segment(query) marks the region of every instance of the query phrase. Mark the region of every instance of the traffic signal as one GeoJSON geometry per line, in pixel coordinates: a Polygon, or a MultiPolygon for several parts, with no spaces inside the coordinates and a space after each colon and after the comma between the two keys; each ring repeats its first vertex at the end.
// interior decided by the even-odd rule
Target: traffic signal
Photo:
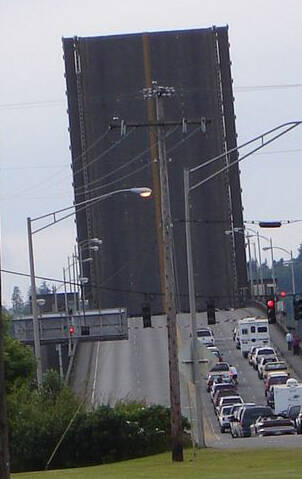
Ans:
{"type": "Polygon", "coordinates": [[[280,293],[280,297],[283,298],[286,296],[286,292],[285,291],[281,291],[280,293]]]}
{"type": "Polygon", "coordinates": [[[270,298],[271,299],[268,299],[266,303],[267,309],[267,316],[270,324],[276,323],[276,318],[275,303],[274,299],[270,298]]]}
{"type": "Polygon", "coordinates": [[[216,324],[215,309],[215,304],[212,302],[208,302],[207,305],[207,319],[208,325],[215,324],[216,324]]]}
{"type": "Polygon", "coordinates": [[[69,334],[71,337],[74,333],[74,326],[70,325],[69,328],[69,334]]]}
{"type": "Polygon", "coordinates": [[[294,319],[298,321],[298,320],[302,319],[302,299],[294,299],[294,319]]]}
{"type": "Polygon", "coordinates": [[[151,327],[152,327],[151,320],[151,308],[149,303],[146,303],[142,305],[142,309],[143,325],[144,328],[151,327]]]}

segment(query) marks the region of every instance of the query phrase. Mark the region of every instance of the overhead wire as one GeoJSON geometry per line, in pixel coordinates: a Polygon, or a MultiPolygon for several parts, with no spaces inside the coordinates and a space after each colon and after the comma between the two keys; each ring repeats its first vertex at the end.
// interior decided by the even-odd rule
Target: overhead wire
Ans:
{"type": "MultiPolygon", "coordinates": [[[[113,175],[118,172],[130,165],[141,158],[152,150],[153,147],[157,145],[157,141],[150,146],[135,156],[125,163],[124,163],[118,167],[102,176],[88,183],[84,186],[85,185],[81,186],[75,188],[75,192],[79,194],[79,190],[86,188],[113,175]]],[[[178,125],[177,127],[167,134],[166,137],[167,138],[173,134],[178,128],[178,125]]]]}
{"type": "MultiPolygon", "coordinates": [[[[55,100],[45,100],[29,102],[2,103],[0,103],[0,110],[21,109],[33,108],[38,107],[43,107],[62,106],[66,105],[66,99],[57,99],[55,100]]],[[[254,91],[264,90],[283,89],[302,88],[302,83],[285,83],[283,84],[276,84],[258,85],[234,86],[233,90],[238,92],[243,93],[254,91]]],[[[119,98],[138,98],[138,94],[137,91],[131,94],[119,95],[118,99],[119,98]]],[[[187,91],[200,90],[200,88],[190,89],[185,89],[179,88],[179,91],[187,91]]],[[[212,88],[207,90],[213,90],[212,88]]]]}
{"type": "MultiPolygon", "coordinates": [[[[42,180],[35,184],[18,191],[16,194],[9,196],[9,199],[17,198],[21,196],[25,193],[42,188],[46,185],[52,182],[57,176],[63,173],[67,173],[65,172],[66,166],[62,167],[56,172],[52,175],[42,180]]],[[[95,145],[101,141],[107,136],[110,131],[110,128],[107,128],[105,132],[98,137],[93,143],[88,146],[86,150],[80,153],[79,155],[75,157],[74,161],[79,159],[86,153],[92,149],[95,145]]],[[[65,176],[60,180],[56,180],[56,186],[65,181],[65,176]]],[[[118,145],[120,141],[112,145],[110,149],[118,145]]]]}
{"type": "MultiPolygon", "coordinates": [[[[138,294],[144,296],[163,296],[166,294],[159,291],[149,291],[129,289],[117,288],[108,287],[100,286],[95,283],[91,283],[90,287],[94,289],[99,289],[101,290],[115,292],[131,294],[138,294]]],[[[81,283],[76,283],[71,281],[60,279],[42,276],[35,275],[35,278],[40,280],[47,281],[55,283],[66,284],[73,286],[81,286],[81,283]]],[[[26,277],[30,278],[30,274],[26,273],[9,270],[2,268],[1,267],[0,272],[3,273],[26,277]]],[[[202,295],[197,293],[195,298],[233,298],[233,296],[225,295],[214,295],[210,296],[207,294],[202,295]]],[[[178,293],[178,296],[181,297],[188,298],[188,293],[178,293]]]]}
{"type": "MultiPolygon", "coordinates": [[[[150,163],[145,163],[147,164],[143,165],[136,169],[132,171],[128,174],[123,176],[103,185],[101,185],[92,189],[86,191],[90,193],[98,191],[102,189],[116,184],[120,182],[149,167],[150,167],[150,163]]],[[[180,146],[180,145],[189,139],[199,131],[200,131],[200,127],[197,127],[188,134],[178,142],[167,150],[167,153],[170,153],[180,146]]]]}
{"type": "MultiPolygon", "coordinates": [[[[73,170],[73,175],[74,177],[83,171],[84,169],[89,167],[97,161],[101,159],[105,156],[122,142],[126,139],[135,131],[135,127],[134,127],[130,129],[129,129],[125,135],[121,136],[119,140],[118,140],[100,154],[95,157],[90,161],[89,161],[82,167],[77,170],[73,170]]],[[[72,161],[74,162],[82,156],[85,154],[83,153],[82,153],[72,161]]]]}

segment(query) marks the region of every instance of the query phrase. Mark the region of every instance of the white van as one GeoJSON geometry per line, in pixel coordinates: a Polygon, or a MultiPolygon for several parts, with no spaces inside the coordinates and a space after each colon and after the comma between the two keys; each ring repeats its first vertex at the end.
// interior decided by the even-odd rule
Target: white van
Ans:
{"type": "Polygon", "coordinates": [[[270,344],[269,326],[268,319],[264,318],[258,319],[254,317],[245,318],[238,320],[237,335],[240,346],[241,351],[243,356],[246,357],[252,346],[262,347],[265,346],[269,346],[270,344]]]}

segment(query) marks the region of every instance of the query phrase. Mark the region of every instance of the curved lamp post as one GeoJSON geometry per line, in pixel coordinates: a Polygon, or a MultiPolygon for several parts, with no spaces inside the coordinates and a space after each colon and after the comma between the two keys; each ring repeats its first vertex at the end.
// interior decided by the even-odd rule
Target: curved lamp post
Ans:
{"type": "Polygon", "coordinates": [[[33,243],[32,239],[33,235],[49,227],[74,215],[76,212],[75,207],[77,211],[81,211],[81,206],[85,207],[90,204],[94,204],[104,200],[110,197],[118,194],[127,192],[136,194],[144,198],[149,198],[153,191],[147,187],[134,187],[132,188],[128,188],[116,190],[75,204],[71,206],[57,210],[39,217],[33,218],[28,217],[27,222],[29,257],[31,283],[32,299],[33,328],[34,336],[34,347],[37,366],[37,379],[38,387],[40,387],[42,383],[42,375],[41,352],[40,338],[38,314],[37,296],[36,292],[35,271],[34,262],[33,243]],[[37,228],[36,230],[32,230],[32,224],[37,221],[48,218],[52,218],[52,220],[47,224],[37,228]],[[64,214],[70,210],[75,210],[70,213],[64,214]],[[63,216],[59,217],[57,216],[63,213],[63,216]]]}

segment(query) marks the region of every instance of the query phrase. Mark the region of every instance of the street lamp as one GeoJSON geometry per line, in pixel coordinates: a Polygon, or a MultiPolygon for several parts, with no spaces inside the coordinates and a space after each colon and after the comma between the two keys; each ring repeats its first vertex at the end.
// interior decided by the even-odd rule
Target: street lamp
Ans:
{"type": "Polygon", "coordinates": [[[40,387],[42,383],[42,375],[41,352],[38,314],[38,310],[36,289],[35,272],[33,248],[33,235],[75,214],[76,213],[75,208],[80,211],[88,205],[91,204],[95,204],[117,194],[129,192],[136,194],[144,198],[149,198],[153,191],[147,187],[134,187],[132,188],[128,188],[116,190],[110,192],[75,204],[71,206],[34,218],[27,217],[28,244],[29,250],[29,260],[30,270],[32,301],[33,325],[35,354],[37,366],[37,379],[38,387],[40,387]],[[37,228],[36,230],[32,230],[32,225],[34,222],[51,217],[52,217],[52,221],[47,224],[37,228]],[[64,213],[72,209],[75,210],[70,213],[64,213]],[[64,215],[58,218],[58,215],[62,214],[63,212],[64,215]]]}
{"type": "MultiPolygon", "coordinates": [[[[262,287],[262,294],[265,294],[264,282],[262,268],[261,250],[260,245],[260,238],[270,242],[270,247],[265,248],[271,250],[272,272],[273,286],[274,294],[276,294],[276,282],[274,266],[273,248],[272,243],[272,239],[262,235],[257,231],[256,231],[251,228],[247,228],[245,229],[254,233],[254,235],[247,234],[246,236],[248,244],[249,258],[249,274],[252,279],[252,271],[251,260],[250,245],[249,238],[256,236],[257,238],[258,252],[260,271],[260,280],[262,287]]],[[[245,228],[233,228],[234,232],[238,232],[244,234],[245,228]]],[[[253,296],[252,285],[253,282],[250,278],[251,286],[251,296],[253,296]]],[[[232,231],[226,231],[225,234],[231,234],[232,231]]],[[[255,256],[256,258],[256,253],[255,256]]]]}
{"type": "MultiPolygon", "coordinates": [[[[252,299],[254,295],[253,286],[253,277],[252,260],[250,244],[250,237],[252,237],[252,235],[247,234],[246,236],[247,242],[249,261],[249,269],[248,274],[250,286],[250,296],[252,299]]],[[[235,233],[239,233],[243,235],[245,235],[245,229],[240,227],[236,227],[231,230],[226,230],[225,233],[227,235],[232,235],[235,233]]]]}
{"type": "Polygon", "coordinates": [[[288,254],[289,254],[290,258],[291,271],[292,287],[292,293],[295,294],[296,292],[295,284],[294,267],[294,263],[293,259],[292,250],[287,250],[281,247],[273,246],[275,247],[272,246],[268,247],[264,247],[263,250],[266,251],[270,249],[271,249],[272,252],[273,249],[277,249],[283,251],[288,254]]]}
{"type": "MultiPolygon", "coordinates": [[[[93,262],[95,259],[95,265],[90,271],[90,278],[93,282],[93,275],[95,274],[96,283],[98,286],[98,263],[97,258],[95,253],[90,259],[86,258],[83,258],[83,251],[88,250],[89,254],[90,252],[97,253],[100,247],[103,243],[102,239],[96,238],[89,238],[81,241],[77,241],[77,245],[75,247],[75,260],[78,260],[79,272],[80,276],[84,275],[83,263],[93,262]],[[95,266],[96,271],[94,269],[95,266]]],[[[96,296],[97,300],[98,308],[99,310],[99,295],[97,290],[96,296]]],[[[81,289],[81,295],[85,294],[85,290],[83,286],[81,289]]],[[[94,299],[93,296],[92,294],[92,299],[94,299]]]]}

